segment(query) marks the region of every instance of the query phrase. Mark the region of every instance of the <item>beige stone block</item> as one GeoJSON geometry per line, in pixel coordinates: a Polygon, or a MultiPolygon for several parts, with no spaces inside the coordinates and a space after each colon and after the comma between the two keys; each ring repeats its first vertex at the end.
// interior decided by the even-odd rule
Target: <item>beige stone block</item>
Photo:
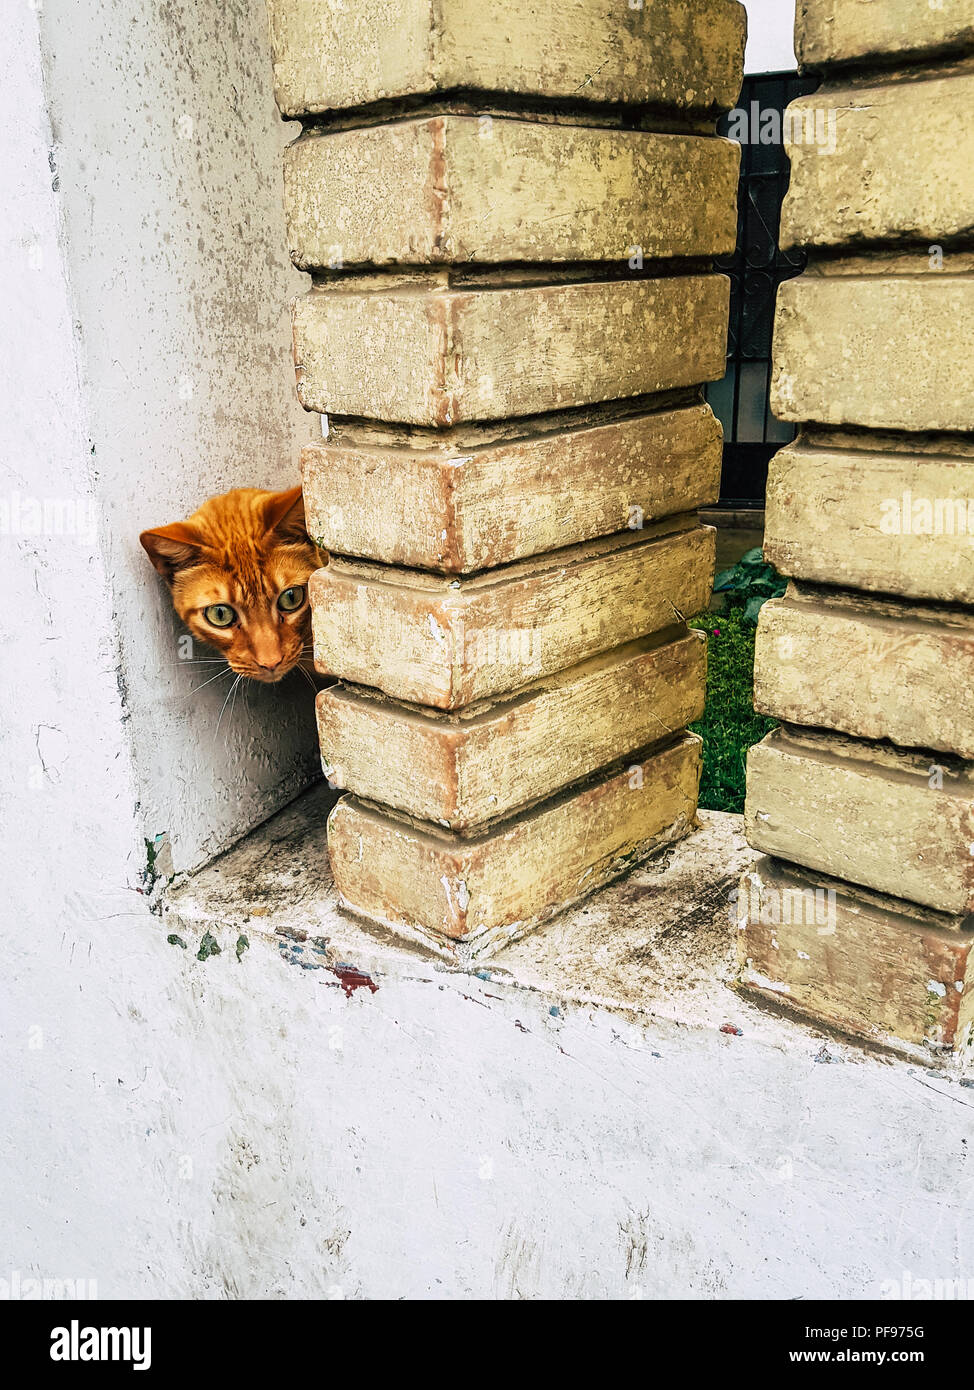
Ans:
{"type": "Polygon", "coordinates": [[[746,21],[743,6],[728,0],[645,0],[637,9],[616,0],[565,0],[557,6],[524,5],[517,0],[496,0],[488,7],[463,0],[268,0],[276,98],[283,114],[294,116],[412,95],[465,89],[580,102],[649,103],[697,113],[711,113],[733,105],[741,86],[746,21]]]}
{"type": "Polygon", "coordinates": [[[761,610],[756,638],[754,704],[757,711],[788,722],[832,729],[866,739],[887,739],[904,748],[930,749],[974,760],[974,616],[961,609],[926,607],[867,598],[854,593],[804,589],[792,585],[784,598],[766,603],[761,610]]]}
{"type": "Polygon", "coordinates": [[[437,827],[416,825],[349,796],[341,798],[329,817],[328,842],[335,884],[345,906],[394,930],[430,934],[439,939],[469,942],[472,953],[483,952],[523,932],[620,876],[661,846],[685,836],[695,823],[701,742],[694,735],[686,735],[667,746],[566,791],[474,838],[463,838],[437,827]]]}
{"type": "Polygon", "coordinates": [[[776,730],[748,751],[745,831],[750,845],[761,852],[953,915],[969,913],[974,905],[974,770],[968,765],[940,755],[898,752],[886,746],[791,727],[776,730]]]}
{"type": "Polygon", "coordinates": [[[310,580],[316,665],[320,670],[356,684],[373,687],[395,699],[439,709],[455,709],[514,690],[625,643],[672,626],[703,610],[711,596],[715,532],[684,519],[578,546],[461,580],[335,558],[310,580]]]}
{"type": "Polygon", "coordinates": [[[695,510],[716,500],[719,492],[722,450],[720,427],[709,406],[701,404],[524,436],[513,429],[507,439],[471,432],[440,444],[427,439],[416,445],[373,442],[365,431],[333,430],[328,441],[307,446],[301,454],[308,529],[324,549],[390,564],[459,573],[488,568],[645,524],[663,517],[695,510]]]}
{"type": "Polygon", "coordinates": [[[777,294],[771,408],[779,419],[908,431],[962,431],[974,429],[974,276],[930,273],[911,276],[805,274],[781,285],[777,294]]]}
{"type": "Polygon", "coordinates": [[[434,822],[462,833],[513,813],[639,749],[680,730],[703,713],[706,684],[706,645],[702,634],[677,628],[589,660],[506,699],[469,707],[460,714],[437,715],[421,707],[400,705],[364,689],[335,685],[317,696],[318,727],[325,770],[333,784],[419,819],[434,822]]]}
{"type": "Polygon", "coordinates": [[[974,228],[974,72],[920,81],[888,81],[874,85],[820,91],[791,103],[786,118],[786,141],[791,167],[789,190],[782,209],[781,246],[854,246],[864,243],[912,242],[937,243],[970,236],[974,228]]]}
{"type": "Polygon", "coordinates": [[[741,878],[737,904],[739,977],[742,989],[792,1009],[821,1024],[884,1046],[899,1041],[948,1050],[966,1043],[974,1013],[974,933],[970,919],[951,918],[763,858],[741,878]]]}
{"type": "Polygon", "coordinates": [[[306,134],[285,152],[285,202],[291,257],[302,270],[355,265],[602,261],[710,256],[734,251],[737,231],[736,201],[740,147],[732,140],[460,115],[435,115],[342,131],[306,134]]]}
{"type": "Polygon", "coordinates": [[[294,351],[299,399],[306,408],[320,412],[431,426],[535,414],[698,384],[724,375],[729,283],[725,276],[705,275],[646,280],[611,280],[475,289],[354,282],[317,288],[296,301],[294,309],[294,351]]]}
{"type": "Polygon", "coordinates": [[[974,5],[971,0],[798,0],[796,19],[796,50],[801,64],[815,66],[839,62],[867,62],[892,56],[915,57],[951,50],[956,52],[974,45],[974,5]]]}
{"type": "Polygon", "coordinates": [[[861,448],[861,437],[817,447],[800,442],[779,452],[771,462],[766,503],[765,556],[781,573],[807,580],[908,597],[974,604],[974,447],[967,455],[936,452],[943,446],[917,440],[914,446],[861,448]]]}

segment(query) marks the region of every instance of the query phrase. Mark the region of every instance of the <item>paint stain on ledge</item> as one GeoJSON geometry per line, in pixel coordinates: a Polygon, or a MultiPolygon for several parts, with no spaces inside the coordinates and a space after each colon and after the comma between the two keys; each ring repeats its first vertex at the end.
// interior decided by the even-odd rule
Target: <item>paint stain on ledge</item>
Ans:
{"type": "Polygon", "coordinates": [[[327,958],[327,942],[322,938],[313,938],[310,949],[318,959],[308,958],[305,954],[305,946],[291,939],[278,942],[279,953],[286,963],[297,966],[306,971],[326,971],[336,977],[346,997],[350,999],[356,990],[364,988],[374,994],[380,987],[367,973],[346,962],[330,963],[327,958]]]}
{"type": "Polygon", "coordinates": [[[341,963],[327,966],[328,970],[337,977],[347,998],[351,998],[356,989],[366,988],[373,994],[378,991],[379,986],[369,975],[348,964],[341,963]]]}

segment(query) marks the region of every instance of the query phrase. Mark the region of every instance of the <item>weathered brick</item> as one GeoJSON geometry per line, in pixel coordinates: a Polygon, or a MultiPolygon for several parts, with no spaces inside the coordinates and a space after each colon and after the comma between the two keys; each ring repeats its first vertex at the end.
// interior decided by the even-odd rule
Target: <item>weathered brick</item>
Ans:
{"type": "Polygon", "coordinates": [[[710,256],[734,251],[737,231],[736,196],[740,147],[731,140],[458,115],[435,115],[338,132],[310,133],[289,146],[285,156],[285,202],[292,259],[303,269],[353,265],[600,261],[710,256]]]}
{"type": "Polygon", "coordinates": [[[894,440],[865,450],[857,436],[819,447],[798,443],[780,451],[769,465],[764,556],[784,574],[797,578],[908,597],[974,604],[974,447],[953,456],[936,451],[944,446],[919,439],[909,448],[894,440]]]}
{"type": "Polygon", "coordinates": [[[704,114],[732,106],[741,86],[746,21],[743,6],[728,0],[647,0],[636,8],[614,0],[565,0],[557,6],[527,6],[516,0],[496,0],[488,7],[461,0],[269,0],[276,99],[283,113],[293,116],[411,95],[462,89],[597,102],[651,103],[704,114]]]}
{"type": "Polygon", "coordinates": [[[962,1046],[968,1038],[974,1013],[974,934],[971,919],[946,917],[904,902],[763,859],[742,876],[737,904],[739,977],[743,989],[786,1006],[838,1030],[882,1044],[899,1041],[945,1049],[962,1046]]]}
{"type": "Polygon", "coordinates": [[[807,589],[792,585],[785,598],[766,603],[761,610],[756,641],[754,701],[755,710],[788,722],[832,729],[866,739],[887,739],[904,748],[932,749],[974,760],[974,616],[962,609],[932,608],[868,598],[851,592],[807,589]]]}
{"type": "Polygon", "coordinates": [[[362,797],[464,833],[530,805],[626,755],[680,730],[702,714],[705,700],[706,648],[702,634],[675,629],[597,657],[504,700],[463,710],[462,715],[439,715],[416,707],[397,704],[365,690],[335,684],[317,697],[318,724],[323,761],[330,780],[362,797]]]}
{"type": "Polygon", "coordinates": [[[695,510],[717,499],[721,467],[721,429],[708,405],[694,406],[488,442],[470,432],[441,444],[427,440],[418,447],[373,442],[367,435],[345,428],[331,431],[328,441],[306,447],[301,455],[309,531],[325,549],[396,565],[460,573],[487,568],[639,526],[662,517],[695,510]]]}
{"type": "Polygon", "coordinates": [[[819,734],[791,727],[776,730],[748,752],[745,830],[750,845],[764,853],[953,915],[970,913],[974,907],[974,769],[956,760],[919,753],[900,753],[884,745],[861,742],[836,734],[819,734]]]}
{"type": "Polygon", "coordinates": [[[394,929],[423,933],[445,941],[467,940],[473,953],[483,952],[521,933],[626,872],[660,846],[683,837],[694,826],[700,766],[700,739],[688,734],[670,745],[568,790],[474,838],[463,838],[432,826],[421,827],[346,795],[334,808],[328,822],[328,844],[336,886],[346,907],[394,929]]]}
{"type": "Polygon", "coordinates": [[[724,374],[729,282],[725,276],[707,275],[645,280],[616,280],[480,289],[347,282],[315,289],[295,302],[294,347],[299,397],[306,408],[322,412],[433,426],[540,413],[686,386],[720,378],[724,374]]]}
{"type": "Polygon", "coordinates": [[[974,46],[974,7],[971,0],[798,0],[796,20],[796,47],[800,63],[812,67],[837,62],[859,62],[899,56],[912,59],[948,51],[958,52],[974,46]]]}
{"type": "Polygon", "coordinates": [[[807,273],[780,286],[777,301],[771,408],[780,419],[883,429],[961,431],[974,429],[974,276],[931,273],[912,275],[807,273]]]}
{"type": "Polygon", "coordinates": [[[798,139],[786,141],[791,165],[790,186],[782,208],[781,246],[851,246],[863,243],[920,241],[925,245],[970,236],[974,228],[974,73],[820,91],[791,103],[786,121],[795,122],[798,139]],[[813,119],[816,137],[834,137],[834,152],[811,141],[813,119]]]}
{"type": "Polygon", "coordinates": [[[456,709],[521,687],[595,655],[667,627],[703,610],[711,594],[715,532],[683,519],[567,549],[461,580],[335,558],[310,581],[316,664],[320,670],[356,684],[373,687],[396,699],[439,709],[456,709]]]}

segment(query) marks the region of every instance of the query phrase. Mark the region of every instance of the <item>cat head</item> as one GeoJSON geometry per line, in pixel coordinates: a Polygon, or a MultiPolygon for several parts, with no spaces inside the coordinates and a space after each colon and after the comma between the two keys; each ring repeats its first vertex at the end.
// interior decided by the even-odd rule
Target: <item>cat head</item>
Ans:
{"type": "Polygon", "coordinates": [[[307,581],[312,573],[328,561],[307,536],[301,487],[282,492],[237,489],[207,501],[185,521],[144,531],[139,538],[152,563],[169,585],[175,610],[194,637],[221,652],[236,673],[268,684],[279,680],[297,665],[312,636],[307,581]]]}

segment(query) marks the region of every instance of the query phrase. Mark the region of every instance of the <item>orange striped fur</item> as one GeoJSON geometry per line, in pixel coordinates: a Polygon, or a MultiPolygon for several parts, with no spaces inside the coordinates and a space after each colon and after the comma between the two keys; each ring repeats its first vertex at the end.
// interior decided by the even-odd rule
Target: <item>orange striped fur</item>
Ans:
{"type": "Polygon", "coordinates": [[[220,652],[237,674],[266,683],[277,682],[298,664],[312,637],[306,584],[312,572],[328,561],[307,536],[301,488],[280,492],[242,488],[208,500],[185,521],[142,532],[140,540],[154,566],[169,584],[174,607],[192,635],[220,652]]]}

